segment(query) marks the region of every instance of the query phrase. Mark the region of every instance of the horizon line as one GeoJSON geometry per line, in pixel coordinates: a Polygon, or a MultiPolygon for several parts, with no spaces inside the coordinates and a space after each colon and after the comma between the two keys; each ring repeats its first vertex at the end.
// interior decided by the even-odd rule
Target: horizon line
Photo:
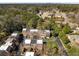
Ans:
{"type": "Polygon", "coordinates": [[[21,3],[17,2],[11,2],[5,3],[7,2],[3,3],[0,3],[1,4],[79,4],[79,3],[74,3],[68,2],[70,3],[66,2],[67,3],[63,2],[64,3],[56,2],[57,3],[54,2],[50,2],[52,3],[48,2],[44,2],[40,3],[41,2],[35,3],[36,2],[25,3],[19,2],[21,3]]]}

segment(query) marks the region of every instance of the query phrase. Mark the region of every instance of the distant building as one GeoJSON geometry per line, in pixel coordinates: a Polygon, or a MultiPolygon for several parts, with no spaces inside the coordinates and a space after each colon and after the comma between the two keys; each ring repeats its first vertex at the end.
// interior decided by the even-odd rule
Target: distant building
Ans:
{"type": "Polygon", "coordinates": [[[74,31],[71,33],[74,33],[79,34],[79,27],[77,27],[71,30],[74,31]]]}
{"type": "Polygon", "coordinates": [[[79,26],[78,25],[77,23],[72,23],[70,22],[68,23],[71,29],[75,29],[79,26]]]}
{"type": "Polygon", "coordinates": [[[53,13],[48,11],[41,11],[37,14],[40,18],[41,16],[44,20],[47,16],[47,18],[51,18],[53,15],[53,13]]]}
{"type": "Polygon", "coordinates": [[[62,15],[59,13],[57,13],[57,15],[56,13],[54,17],[58,18],[62,18],[62,15]]]}
{"type": "Polygon", "coordinates": [[[72,35],[68,35],[68,39],[72,42],[74,42],[78,44],[79,44],[79,35],[74,35],[76,34],[72,35]]]}

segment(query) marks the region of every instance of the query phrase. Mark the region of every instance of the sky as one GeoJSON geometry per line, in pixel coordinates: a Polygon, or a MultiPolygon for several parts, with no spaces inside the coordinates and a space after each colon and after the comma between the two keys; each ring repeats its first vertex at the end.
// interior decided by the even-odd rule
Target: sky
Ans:
{"type": "Polygon", "coordinates": [[[79,0],[0,0],[0,3],[68,3],[79,4],[79,0]]]}

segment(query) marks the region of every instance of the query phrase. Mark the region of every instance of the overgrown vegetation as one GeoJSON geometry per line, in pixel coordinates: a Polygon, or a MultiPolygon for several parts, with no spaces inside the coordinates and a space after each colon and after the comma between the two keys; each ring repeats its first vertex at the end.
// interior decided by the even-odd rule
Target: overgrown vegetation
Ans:
{"type": "MultiPolygon", "coordinates": [[[[36,15],[38,12],[39,14],[39,10],[47,11],[49,11],[47,10],[52,11],[52,9],[60,10],[61,13],[61,11],[63,12],[67,12],[65,13],[71,12],[75,12],[75,13],[79,12],[79,5],[74,5],[76,4],[72,5],[68,4],[69,5],[63,4],[46,4],[48,5],[42,4],[40,4],[36,5],[38,4],[32,5],[28,5],[30,4],[24,5],[25,4],[21,5],[20,4],[18,5],[14,4],[16,5],[0,5],[0,41],[2,41],[2,39],[10,34],[15,31],[21,31],[23,27],[31,28],[44,29],[42,30],[47,29],[49,29],[51,32],[51,38],[48,40],[48,44],[47,45],[50,51],[48,52],[51,52],[51,55],[58,55],[58,49],[57,45],[55,41],[51,41],[55,39],[52,38],[52,36],[54,36],[56,32],[58,35],[58,37],[60,37],[66,47],[71,49],[68,51],[71,52],[72,50],[76,50],[74,48],[70,48],[71,47],[68,45],[70,42],[66,35],[67,34],[71,32],[71,29],[68,25],[68,24],[58,27],[57,25],[59,25],[55,23],[54,18],[48,19],[50,18],[43,19],[36,15]],[[55,53],[52,53],[53,52],[55,53]]],[[[73,56],[73,51],[70,55],[72,54],[73,56]]]]}

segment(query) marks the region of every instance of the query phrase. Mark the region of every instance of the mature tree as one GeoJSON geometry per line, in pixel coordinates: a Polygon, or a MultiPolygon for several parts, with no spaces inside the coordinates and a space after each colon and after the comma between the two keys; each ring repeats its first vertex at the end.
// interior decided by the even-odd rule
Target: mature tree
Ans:
{"type": "Polygon", "coordinates": [[[68,24],[66,24],[63,28],[63,32],[66,34],[70,33],[71,31],[71,30],[68,24]]]}

